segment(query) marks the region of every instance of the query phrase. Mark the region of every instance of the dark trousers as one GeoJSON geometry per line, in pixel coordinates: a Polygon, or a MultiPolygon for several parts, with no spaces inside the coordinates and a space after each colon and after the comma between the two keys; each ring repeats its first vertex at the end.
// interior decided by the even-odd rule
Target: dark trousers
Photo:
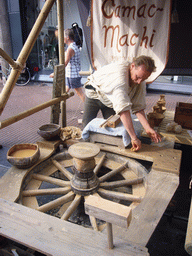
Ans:
{"type": "Polygon", "coordinates": [[[84,113],[82,122],[83,124],[83,129],[92,119],[96,118],[99,111],[100,109],[101,111],[104,119],[105,119],[109,118],[111,115],[115,115],[115,111],[113,109],[106,106],[99,100],[95,99],[91,99],[87,97],[85,98],[84,107],[84,113]]]}

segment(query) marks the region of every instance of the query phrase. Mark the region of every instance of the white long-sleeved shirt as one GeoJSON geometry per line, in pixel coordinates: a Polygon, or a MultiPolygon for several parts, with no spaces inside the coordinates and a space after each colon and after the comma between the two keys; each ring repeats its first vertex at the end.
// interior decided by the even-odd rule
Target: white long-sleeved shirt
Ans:
{"type": "Polygon", "coordinates": [[[102,103],[108,107],[113,108],[117,115],[118,114],[127,110],[132,110],[133,114],[141,110],[145,109],[146,105],[145,99],[146,89],[146,85],[145,81],[140,84],[130,84],[129,79],[129,67],[130,63],[124,61],[122,62],[118,62],[109,64],[99,69],[92,74],[87,78],[87,81],[84,86],[86,90],[85,91],[87,97],[90,98],[99,99],[102,103]],[[92,85],[96,90],[90,89],[86,89],[86,85],[92,85]]]}

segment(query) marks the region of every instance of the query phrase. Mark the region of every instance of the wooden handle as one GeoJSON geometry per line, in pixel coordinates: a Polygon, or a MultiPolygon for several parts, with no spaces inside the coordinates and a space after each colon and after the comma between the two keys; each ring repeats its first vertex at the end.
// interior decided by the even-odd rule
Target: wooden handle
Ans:
{"type": "Polygon", "coordinates": [[[108,119],[103,122],[99,127],[101,128],[105,128],[108,124],[107,123],[113,116],[112,114],[108,119]]]}

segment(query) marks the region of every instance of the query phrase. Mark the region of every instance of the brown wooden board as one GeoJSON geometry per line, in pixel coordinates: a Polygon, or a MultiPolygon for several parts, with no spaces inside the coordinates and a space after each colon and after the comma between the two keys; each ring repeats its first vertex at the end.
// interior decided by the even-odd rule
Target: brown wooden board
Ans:
{"type": "Polygon", "coordinates": [[[174,120],[176,123],[180,124],[183,128],[192,130],[192,104],[190,103],[177,102],[175,113],[174,120]]]}
{"type": "Polygon", "coordinates": [[[137,159],[148,161],[153,163],[152,165],[153,169],[158,170],[164,172],[168,172],[176,174],[179,176],[180,165],[181,163],[181,158],[182,152],[179,150],[172,149],[168,148],[158,147],[145,144],[142,144],[142,148],[138,152],[134,152],[129,149],[124,149],[107,145],[97,143],[102,151],[116,153],[114,154],[125,156],[132,158],[137,159]]]}
{"type": "Polygon", "coordinates": [[[108,122],[108,126],[114,128],[121,122],[120,116],[118,115],[114,115],[108,122]]]}

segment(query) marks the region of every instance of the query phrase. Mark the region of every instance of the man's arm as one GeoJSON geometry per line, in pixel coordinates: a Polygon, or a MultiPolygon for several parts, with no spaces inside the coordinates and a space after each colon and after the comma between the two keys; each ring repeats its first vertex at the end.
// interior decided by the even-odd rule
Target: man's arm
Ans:
{"type": "Polygon", "coordinates": [[[158,143],[160,140],[161,142],[161,137],[155,130],[151,128],[146,118],[144,110],[139,110],[141,111],[136,112],[136,115],[146,132],[149,136],[153,142],[158,143]]]}
{"type": "Polygon", "coordinates": [[[138,151],[141,147],[141,142],[137,137],[134,129],[132,120],[131,115],[129,110],[125,111],[124,111],[120,113],[119,113],[121,120],[125,128],[130,136],[133,150],[136,151],[138,151]]]}

